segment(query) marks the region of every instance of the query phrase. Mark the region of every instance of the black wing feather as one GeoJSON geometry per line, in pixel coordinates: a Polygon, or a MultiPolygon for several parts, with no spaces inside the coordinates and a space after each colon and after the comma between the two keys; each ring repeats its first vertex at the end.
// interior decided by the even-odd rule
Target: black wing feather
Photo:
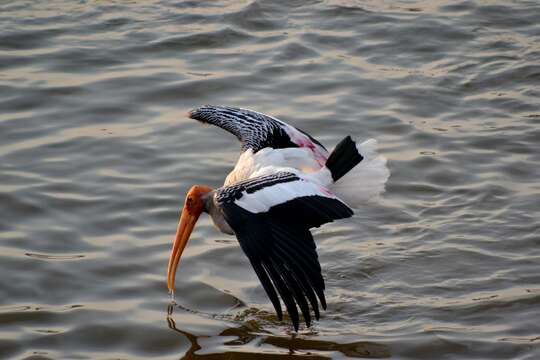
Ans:
{"type": "MultiPolygon", "coordinates": [[[[325,288],[314,240],[309,229],[334,220],[351,216],[353,211],[337,198],[314,195],[296,198],[274,206],[264,213],[251,213],[234,202],[239,199],[253,186],[264,188],[260,180],[251,179],[247,187],[239,183],[218,190],[215,195],[226,221],[234,231],[244,252],[248,257],[267,294],[272,302],[278,316],[281,320],[281,308],[278,296],[283,300],[295,329],[298,330],[299,320],[298,305],[303,316],[307,326],[311,326],[310,304],[317,320],[320,316],[319,305],[326,310],[325,288]]],[[[294,181],[294,179],[288,179],[279,173],[283,182],[294,181]]],[[[267,182],[275,184],[275,180],[268,178],[267,182]]]]}
{"type": "Polygon", "coordinates": [[[252,266],[255,271],[274,307],[278,318],[281,321],[283,318],[281,306],[278,296],[274,287],[264,267],[261,262],[254,261],[250,261],[252,266]]]}
{"type": "Polygon", "coordinates": [[[283,279],[282,274],[278,270],[276,264],[272,260],[264,261],[265,267],[269,274],[280,295],[284,302],[294,327],[296,331],[298,331],[299,325],[299,316],[298,311],[295,304],[295,301],[290,290],[283,279]]]}
{"type": "MultiPolygon", "coordinates": [[[[282,262],[280,258],[274,254],[273,258],[276,260],[274,263],[277,271],[281,274],[289,290],[292,294],[296,303],[299,307],[302,313],[305,322],[308,327],[311,325],[311,317],[309,311],[309,306],[300,285],[289,269],[288,264],[282,262]]],[[[298,330],[296,326],[294,330],[298,330]]]]}
{"type": "Polygon", "coordinates": [[[332,198],[314,195],[295,198],[284,203],[276,205],[269,210],[270,216],[280,222],[288,224],[302,224],[308,228],[318,227],[326,223],[352,216],[353,212],[348,206],[336,198],[332,198]]]}
{"type": "Polygon", "coordinates": [[[254,153],[266,147],[270,147],[276,149],[281,148],[300,147],[291,138],[285,129],[295,130],[306,136],[315,144],[326,150],[322,144],[308,134],[277,119],[267,115],[250,110],[226,106],[220,106],[206,105],[194,110],[189,113],[190,118],[219,127],[236,136],[242,144],[242,151],[252,149],[254,153]]]}
{"type": "Polygon", "coordinates": [[[280,249],[276,249],[276,254],[287,262],[291,265],[291,272],[300,286],[303,292],[308,299],[311,306],[315,314],[316,320],[319,320],[320,314],[317,299],[313,287],[305,273],[305,272],[300,266],[296,265],[294,261],[285,253],[280,249]]]}
{"type": "Polygon", "coordinates": [[[270,227],[273,234],[275,251],[282,254],[287,254],[289,258],[289,263],[300,267],[306,276],[310,286],[317,295],[319,299],[322,308],[326,311],[326,302],[324,294],[325,285],[323,279],[314,241],[312,235],[308,229],[300,230],[293,227],[286,227],[281,224],[278,224],[272,221],[270,227]]]}

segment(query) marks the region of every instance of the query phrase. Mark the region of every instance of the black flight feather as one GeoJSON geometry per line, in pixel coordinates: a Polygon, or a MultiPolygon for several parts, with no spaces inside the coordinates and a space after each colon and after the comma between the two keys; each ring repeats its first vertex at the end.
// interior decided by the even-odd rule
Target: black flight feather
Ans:
{"type": "Polygon", "coordinates": [[[284,172],[247,180],[217,190],[215,195],[216,203],[221,209],[225,219],[234,231],[243,250],[249,259],[276,311],[278,318],[282,320],[282,311],[279,296],[283,301],[296,331],[299,327],[299,307],[307,326],[311,326],[310,304],[317,320],[320,316],[319,305],[325,310],[327,306],[324,292],[325,286],[313,237],[309,229],[334,220],[350,217],[353,212],[346,204],[331,195],[324,194],[298,197],[270,207],[267,212],[252,213],[235,203],[247,193],[256,195],[258,191],[268,186],[297,181],[303,181],[294,174],[284,172]]]}
{"type": "Polygon", "coordinates": [[[204,123],[211,124],[219,127],[236,136],[242,144],[242,151],[252,149],[254,153],[266,147],[277,149],[282,148],[292,148],[300,146],[293,141],[285,129],[293,129],[305,135],[315,144],[325,150],[324,146],[310,135],[283,122],[273,117],[250,110],[226,106],[205,105],[190,112],[189,117],[204,123]]]}

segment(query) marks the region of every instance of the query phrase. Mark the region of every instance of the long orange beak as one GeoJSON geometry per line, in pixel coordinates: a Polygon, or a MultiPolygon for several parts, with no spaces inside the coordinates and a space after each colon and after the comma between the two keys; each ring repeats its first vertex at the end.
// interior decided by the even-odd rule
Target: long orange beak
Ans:
{"type": "Polygon", "coordinates": [[[182,254],[194,227],[202,211],[198,211],[195,213],[189,213],[184,206],[178,226],[175,239],[170,256],[168,266],[167,285],[170,292],[174,292],[175,278],[176,271],[182,254]]]}

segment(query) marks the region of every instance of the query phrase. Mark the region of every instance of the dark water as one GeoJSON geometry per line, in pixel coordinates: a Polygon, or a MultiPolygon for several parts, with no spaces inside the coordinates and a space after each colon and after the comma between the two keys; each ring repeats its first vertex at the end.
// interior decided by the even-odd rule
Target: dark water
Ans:
{"type": "Polygon", "coordinates": [[[145,359],[149,358],[266,359],[298,355],[308,358],[477,359],[540,359],[540,4],[535,1],[371,1],[255,1],[251,2],[91,1],[1,1],[0,19],[0,358],[145,359]],[[307,131],[330,147],[345,135],[377,138],[393,172],[382,201],[359,210],[354,218],[314,230],[327,284],[328,310],[314,327],[294,335],[289,324],[279,322],[234,238],[215,232],[207,216],[201,220],[184,255],[177,285],[177,305],[171,307],[165,280],[167,260],[185,190],[194,182],[218,187],[235,162],[239,146],[233,137],[216,128],[202,126],[186,118],[186,110],[207,103],[241,106],[273,114],[307,131]]]}

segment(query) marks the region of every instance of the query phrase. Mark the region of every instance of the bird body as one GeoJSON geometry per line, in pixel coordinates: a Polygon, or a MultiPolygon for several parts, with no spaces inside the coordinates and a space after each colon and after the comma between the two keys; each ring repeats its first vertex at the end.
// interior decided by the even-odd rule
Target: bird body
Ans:
{"type": "Polygon", "coordinates": [[[310,305],[316,319],[320,318],[319,305],[325,310],[324,283],[314,241],[310,229],[332,221],[352,216],[353,212],[348,203],[355,206],[381,193],[389,174],[385,158],[376,152],[376,141],[372,139],[357,145],[350,137],[344,138],[330,154],[324,146],[308,134],[273,117],[245,109],[208,105],[192,111],[189,116],[201,122],[218,126],[235,135],[242,143],[242,152],[235,167],[226,178],[223,187],[215,189],[202,185],[194,185],[187,194],[169,261],[168,276],[168,288],[174,290],[175,275],[180,258],[199,215],[204,211],[210,215],[215,226],[224,233],[236,236],[272,303],[279,318],[283,318],[280,299],[284,302],[296,331],[299,326],[299,307],[307,327],[311,324],[310,305]]]}
{"type": "Polygon", "coordinates": [[[278,169],[289,168],[297,169],[307,173],[319,170],[321,167],[320,163],[312,156],[312,151],[307,148],[291,148],[279,149],[265,148],[255,153],[250,149],[243,152],[240,156],[235,167],[226,178],[224,185],[229,185],[242,180],[255,176],[276,172],[278,169]]]}

